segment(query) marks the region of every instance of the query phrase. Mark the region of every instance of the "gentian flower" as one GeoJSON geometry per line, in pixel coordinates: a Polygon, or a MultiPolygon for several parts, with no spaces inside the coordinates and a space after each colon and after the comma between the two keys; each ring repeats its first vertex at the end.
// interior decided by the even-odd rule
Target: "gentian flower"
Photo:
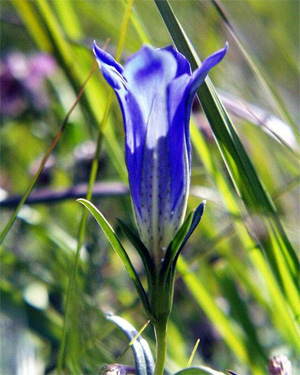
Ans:
{"type": "Polygon", "coordinates": [[[183,220],[185,214],[190,182],[191,160],[191,151],[189,125],[192,102],[198,87],[202,84],[210,69],[220,62],[227,52],[227,46],[208,57],[199,68],[192,72],[188,60],[171,46],[160,49],[155,49],[149,46],[144,46],[127,61],[124,68],[109,54],[94,44],[94,52],[103,75],[118,97],[123,116],[125,132],[126,158],[131,193],[135,216],[140,236],[146,247],[152,254],[158,267],[160,263],[163,253],[174,237],[183,220]]]}

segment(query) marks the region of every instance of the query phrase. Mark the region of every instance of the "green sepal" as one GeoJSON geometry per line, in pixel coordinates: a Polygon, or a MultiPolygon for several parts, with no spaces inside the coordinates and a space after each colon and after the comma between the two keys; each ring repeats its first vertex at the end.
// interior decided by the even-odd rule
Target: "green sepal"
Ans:
{"type": "Polygon", "coordinates": [[[105,234],[111,245],[117,253],[122,261],[129,275],[133,282],[146,312],[151,317],[151,310],[149,302],[147,295],[139,278],[135,270],[127,253],[113,229],[105,218],[99,210],[90,202],[84,199],[78,199],[77,201],[84,205],[90,212],[94,217],[102,229],[105,234]]]}
{"type": "Polygon", "coordinates": [[[172,375],[226,375],[222,372],[217,371],[205,366],[193,366],[179,371],[172,375]]]}
{"type": "Polygon", "coordinates": [[[203,201],[197,208],[194,212],[193,219],[192,217],[192,222],[187,234],[186,235],[177,252],[176,255],[175,259],[173,263],[173,267],[177,266],[176,265],[177,259],[186,243],[196,228],[200,222],[205,209],[206,201],[203,201]]]}
{"type": "Polygon", "coordinates": [[[195,211],[190,212],[183,224],[177,233],[167,249],[165,257],[161,271],[161,275],[167,276],[170,271],[175,269],[176,264],[178,257],[184,246],[201,220],[205,207],[206,201],[203,201],[197,208],[195,211]]]}
{"type": "Polygon", "coordinates": [[[118,221],[120,225],[123,232],[128,239],[140,255],[142,261],[145,268],[148,280],[148,288],[149,288],[153,279],[155,275],[154,270],[154,263],[150,256],[150,254],[147,248],[146,247],[132,228],[131,228],[120,219],[118,217],[118,221]]]}
{"type": "Polygon", "coordinates": [[[197,208],[195,211],[190,212],[169,246],[166,252],[164,261],[159,273],[158,278],[153,286],[153,288],[149,294],[150,302],[154,318],[159,319],[164,316],[168,316],[171,312],[173,300],[174,280],[175,275],[176,263],[181,251],[200,221],[204,211],[205,205],[205,200],[197,208]]]}

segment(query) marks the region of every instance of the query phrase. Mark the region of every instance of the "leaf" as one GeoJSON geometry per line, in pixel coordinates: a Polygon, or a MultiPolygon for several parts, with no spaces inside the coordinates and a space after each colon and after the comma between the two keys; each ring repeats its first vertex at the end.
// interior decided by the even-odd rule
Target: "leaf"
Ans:
{"type": "Polygon", "coordinates": [[[190,213],[170,244],[166,252],[166,253],[162,269],[162,274],[167,276],[170,269],[174,269],[179,255],[188,240],[192,234],[199,223],[203,214],[205,206],[206,201],[203,201],[197,208],[195,211],[190,213]]]}
{"type": "Polygon", "coordinates": [[[123,263],[127,271],[135,286],[140,298],[147,313],[151,315],[151,309],[149,303],[148,298],[140,280],[134,268],[126,251],[118,238],[116,234],[110,225],[99,210],[90,202],[84,199],[78,199],[77,201],[84,205],[90,212],[94,217],[102,229],[110,243],[119,256],[123,263]]]}
{"type": "Polygon", "coordinates": [[[149,251],[134,231],[126,224],[120,219],[118,219],[118,221],[120,225],[122,230],[126,236],[130,241],[139,254],[141,258],[145,268],[148,278],[148,282],[152,280],[154,276],[154,264],[149,254],[149,251]]]}
{"type": "Polygon", "coordinates": [[[135,358],[136,372],[137,375],[153,375],[154,371],[154,362],[153,357],[151,351],[147,342],[136,330],[131,324],[124,319],[120,317],[113,315],[107,315],[107,319],[111,321],[119,327],[123,331],[130,342],[132,342],[132,346],[135,358]]]}
{"type": "Polygon", "coordinates": [[[175,375],[226,375],[222,372],[216,371],[208,367],[204,366],[193,366],[179,371],[174,374],[175,375]]]}
{"type": "MultiPolygon", "coordinates": [[[[286,303],[286,298],[283,294],[279,284],[275,279],[271,269],[268,265],[268,259],[262,254],[261,249],[257,249],[256,237],[252,236],[246,225],[248,221],[242,220],[244,216],[240,211],[240,202],[236,197],[230,183],[222,174],[218,161],[210,151],[210,146],[205,141],[203,136],[192,122],[191,132],[193,144],[210,176],[216,183],[218,188],[222,195],[228,211],[242,219],[233,221],[234,228],[244,251],[254,267],[260,274],[263,277],[265,288],[261,288],[260,284],[256,285],[255,279],[251,273],[240,267],[241,258],[232,257],[231,252],[227,253],[222,251],[222,255],[226,257],[227,263],[232,269],[236,282],[243,284],[250,293],[267,312],[271,319],[273,324],[285,339],[287,343],[299,348],[299,338],[297,341],[298,330],[297,323],[291,311],[289,304],[286,303]],[[267,290],[268,298],[264,295],[267,290]],[[250,253],[248,249],[252,249],[250,253]]],[[[297,297],[293,297],[292,289],[291,287],[289,293],[294,301],[295,307],[298,302],[297,297]]],[[[220,236],[215,228],[215,235],[220,236]]],[[[214,293],[208,287],[208,292],[214,293]]],[[[202,300],[198,299],[200,306],[202,300]]]]}
{"type": "MultiPolygon", "coordinates": [[[[157,299],[157,290],[163,301],[159,306],[159,310],[169,313],[172,309],[174,289],[174,283],[176,268],[176,264],[181,251],[201,219],[205,206],[205,202],[202,202],[195,211],[190,213],[170,244],[167,250],[163,264],[159,274],[159,282],[154,288],[154,293],[152,297],[152,289],[150,290],[149,297],[152,303],[153,302],[152,298],[157,299]]],[[[159,314],[159,311],[156,311],[153,307],[154,314],[159,314]]],[[[154,303],[153,306],[157,304],[154,303]]]]}

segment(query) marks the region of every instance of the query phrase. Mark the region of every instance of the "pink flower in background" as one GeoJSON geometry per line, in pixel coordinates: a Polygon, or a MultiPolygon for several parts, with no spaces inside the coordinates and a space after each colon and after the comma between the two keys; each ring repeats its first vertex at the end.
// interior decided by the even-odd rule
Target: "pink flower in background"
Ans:
{"type": "Polygon", "coordinates": [[[0,61],[0,84],[1,102],[0,106],[1,112],[1,116],[8,116],[15,117],[19,115],[24,111],[30,109],[42,110],[48,107],[49,103],[47,95],[43,88],[44,80],[53,75],[57,67],[55,60],[51,56],[40,53],[29,56],[19,52],[12,52],[0,61]]]}

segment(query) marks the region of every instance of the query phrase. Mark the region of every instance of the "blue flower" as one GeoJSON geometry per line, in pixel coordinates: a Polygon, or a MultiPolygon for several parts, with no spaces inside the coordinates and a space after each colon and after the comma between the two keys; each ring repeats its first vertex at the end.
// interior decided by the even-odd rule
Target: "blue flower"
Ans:
{"type": "Polygon", "coordinates": [[[124,120],[126,152],[126,160],[132,199],[138,229],[142,240],[155,259],[157,264],[161,260],[164,249],[168,246],[182,223],[185,214],[190,182],[191,158],[191,151],[189,125],[192,102],[197,89],[202,84],[210,69],[220,62],[227,52],[227,46],[208,57],[196,71],[192,72],[188,60],[171,46],[160,49],[155,49],[149,46],[144,46],[127,61],[124,68],[107,53],[94,44],[94,52],[103,75],[118,97],[124,120]]]}

